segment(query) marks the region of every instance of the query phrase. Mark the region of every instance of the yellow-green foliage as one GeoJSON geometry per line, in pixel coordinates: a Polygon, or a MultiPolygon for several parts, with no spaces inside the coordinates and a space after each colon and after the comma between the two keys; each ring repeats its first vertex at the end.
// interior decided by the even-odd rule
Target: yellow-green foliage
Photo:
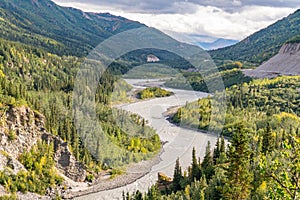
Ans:
{"type": "Polygon", "coordinates": [[[55,186],[62,183],[63,179],[59,176],[57,171],[55,167],[55,163],[53,159],[54,154],[53,149],[53,144],[49,145],[43,142],[39,142],[28,152],[26,152],[21,155],[19,161],[26,167],[27,171],[22,170],[15,175],[11,174],[7,171],[0,172],[0,184],[4,186],[7,191],[13,193],[20,191],[24,193],[28,191],[36,193],[43,195],[46,193],[47,188],[55,186]]]}
{"type": "MultiPolygon", "coordinates": [[[[104,148],[108,151],[104,153],[100,150],[94,151],[94,155],[87,149],[88,145],[83,141],[78,132],[75,125],[72,111],[73,105],[73,91],[75,77],[83,59],[71,56],[58,56],[41,49],[14,42],[12,42],[0,39],[0,69],[5,75],[4,77],[0,75],[0,98],[1,112],[5,113],[5,109],[25,104],[27,104],[31,109],[36,111],[35,118],[30,119],[30,124],[34,121],[43,121],[46,130],[51,133],[60,137],[67,142],[73,154],[77,160],[83,163],[88,167],[93,163],[98,167],[92,167],[91,172],[97,174],[98,168],[106,163],[109,168],[117,166],[122,166],[132,162],[136,162],[150,158],[157,154],[161,146],[159,138],[153,129],[142,123],[142,117],[135,117],[133,119],[131,114],[124,111],[122,115],[124,119],[122,126],[115,121],[113,111],[109,106],[112,101],[123,101],[126,97],[126,91],[130,91],[131,87],[123,81],[116,85],[118,78],[108,71],[102,76],[95,94],[96,108],[96,115],[108,140],[121,150],[111,154],[110,148],[104,148]],[[140,138],[141,144],[135,147],[131,150],[127,150],[133,138],[140,138]],[[40,118],[39,113],[45,116],[40,118]],[[101,160],[97,154],[102,155],[101,160]]],[[[117,63],[112,63],[111,67],[124,70],[124,66],[117,63]]],[[[93,139],[95,146],[101,141],[101,137],[93,139]]],[[[39,182],[32,182],[33,189],[39,182]]],[[[1,122],[5,126],[5,116],[1,122]]],[[[49,40],[49,45],[54,44],[49,40]]]]}
{"type": "Polygon", "coordinates": [[[12,130],[10,130],[8,134],[8,137],[9,141],[12,141],[16,139],[17,137],[16,132],[12,130]]]}
{"type": "Polygon", "coordinates": [[[161,88],[155,87],[150,87],[152,88],[147,88],[137,93],[138,98],[143,99],[151,98],[156,97],[164,97],[171,96],[173,93],[169,91],[165,90],[161,88]]]}
{"type": "Polygon", "coordinates": [[[117,177],[115,176],[122,175],[124,172],[124,170],[119,168],[115,168],[111,170],[113,171],[110,172],[111,176],[110,178],[112,178],[110,179],[117,177]]]}
{"type": "Polygon", "coordinates": [[[11,194],[13,195],[8,195],[0,196],[0,200],[18,200],[17,195],[15,194],[11,194]]]}
{"type": "MultiPolygon", "coordinates": [[[[295,76],[293,77],[279,77],[274,79],[254,80],[248,84],[246,83],[234,86],[226,90],[227,102],[227,109],[224,127],[219,118],[218,112],[212,113],[213,105],[219,105],[219,102],[222,102],[222,97],[217,92],[214,97],[200,99],[196,102],[190,103],[179,109],[177,113],[173,116],[173,121],[182,125],[193,127],[193,128],[206,129],[210,126],[210,130],[219,130],[223,127],[223,134],[228,135],[232,132],[232,129],[237,123],[242,122],[253,131],[263,129],[269,122],[272,128],[281,131],[285,129],[296,128],[299,126],[300,104],[299,100],[300,96],[298,89],[300,88],[300,76],[295,76]]],[[[218,107],[214,107],[215,110],[218,107]]]]}

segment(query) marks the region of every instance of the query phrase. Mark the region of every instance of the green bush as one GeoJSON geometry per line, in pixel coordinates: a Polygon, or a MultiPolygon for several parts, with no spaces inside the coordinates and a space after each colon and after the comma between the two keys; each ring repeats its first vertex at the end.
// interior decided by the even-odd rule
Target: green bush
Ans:
{"type": "Polygon", "coordinates": [[[11,130],[10,130],[8,134],[8,139],[9,141],[13,141],[13,140],[17,139],[17,136],[15,131],[11,130]]]}
{"type": "Polygon", "coordinates": [[[86,180],[86,181],[90,182],[94,182],[93,181],[95,178],[93,174],[89,173],[88,175],[87,173],[86,180]]]}
{"type": "Polygon", "coordinates": [[[112,169],[111,173],[110,171],[111,178],[114,178],[119,175],[121,175],[125,172],[121,169],[116,168],[112,169]]]}
{"type": "Polygon", "coordinates": [[[13,195],[8,195],[0,196],[0,200],[17,200],[18,199],[16,194],[11,194],[13,195]]]}

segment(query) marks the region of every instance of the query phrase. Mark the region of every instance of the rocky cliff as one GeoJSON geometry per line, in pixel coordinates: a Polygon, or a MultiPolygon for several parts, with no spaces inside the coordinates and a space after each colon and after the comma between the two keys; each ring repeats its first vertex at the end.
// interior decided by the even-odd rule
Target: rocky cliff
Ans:
{"type": "Polygon", "coordinates": [[[77,161],[70,151],[67,143],[65,142],[60,138],[47,133],[43,133],[41,137],[42,139],[43,140],[49,143],[52,142],[54,143],[54,147],[55,155],[54,159],[57,163],[57,168],[66,176],[74,181],[78,182],[82,182],[85,180],[86,176],[85,166],[81,163],[77,161]]]}
{"type": "Polygon", "coordinates": [[[32,110],[26,106],[19,107],[9,107],[3,108],[0,112],[0,171],[8,167],[15,173],[25,168],[18,160],[19,155],[26,151],[30,150],[39,140],[43,140],[49,143],[54,142],[55,157],[56,165],[60,172],[72,180],[79,182],[84,181],[86,177],[86,172],[84,169],[84,165],[76,161],[69,149],[68,144],[58,137],[54,136],[46,131],[44,127],[45,117],[39,113],[32,110]]]}
{"type": "Polygon", "coordinates": [[[260,66],[254,70],[248,70],[244,72],[245,74],[246,75],[259,78],[270,77],[274,77],[280,75],[300,75],[300,43],[286,43],[288,44],[283,45],[280,50],[278,54],[273,57],[268,61],[264,63],[260,66]]]}

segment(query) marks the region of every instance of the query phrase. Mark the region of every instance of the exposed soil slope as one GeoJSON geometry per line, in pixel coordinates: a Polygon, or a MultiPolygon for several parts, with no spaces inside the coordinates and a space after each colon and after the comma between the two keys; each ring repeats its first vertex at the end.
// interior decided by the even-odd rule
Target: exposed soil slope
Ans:
{"type": "Polygon", "coordinates": [[[268,77],[272,77],[280,75],[300,75],[300,43],[289,43],[282,46],[278,54],[273,57],[269,60],[254,70],[250,70],[244,71],[245,75],[260,78],[268,77]]]}

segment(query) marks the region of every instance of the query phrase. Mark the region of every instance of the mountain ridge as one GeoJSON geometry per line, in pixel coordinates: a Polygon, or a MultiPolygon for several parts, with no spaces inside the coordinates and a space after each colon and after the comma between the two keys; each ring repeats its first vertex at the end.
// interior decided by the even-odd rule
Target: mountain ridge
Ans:
{"type": "Polygon", "coordinates": [[[256,65],[258,65],[266,61],[279,52],[280,49],[283,44],[295,36],[300,35],[300,9],[293,13],[272,24],[265,28],[260,30],[253,34],[247,37],[243,40],[235,45],[216,50],[208,51],[214,60],[228,60],[245,61],[253,63],[256,65]]]}
{"type": "Polygon", "coordinates": [[[203,49],[208,50],[215,50],[221,48],[222,48],[233,45],[239,42],[238,40],[226,39],[222,38],[218,38],[218,39],[212,42],[200,42],[198,43],[203,49]]]}
{"type": "Polygon", "coordinates": [[[0,28],[3,30],[0,34],[2,38],[36,46],[39,46],[48,51],[60,55],[67,55],[84,56],[101,42],[111,36],[124,31],[145,26],[146,25],[121,17],[112,15],[108,13],[98,13],[84,12],[78,9],[67,7],[62,7],[49,0],[13,0],[11,1],[5,0],[0,3],[0,28]]]}

